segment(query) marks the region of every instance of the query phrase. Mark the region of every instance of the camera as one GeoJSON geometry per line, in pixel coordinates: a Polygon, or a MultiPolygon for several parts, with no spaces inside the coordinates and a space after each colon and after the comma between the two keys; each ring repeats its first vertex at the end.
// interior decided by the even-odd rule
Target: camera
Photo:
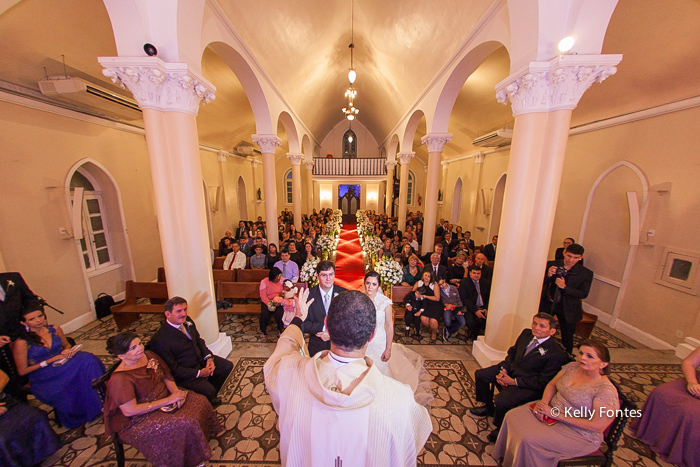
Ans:
{"type": "Polygon", "coordinates": [[[556,270],[555,275],[558,277],[564,277],[567,275],[567,271],[565,267],[558,267],[556,270]]]}

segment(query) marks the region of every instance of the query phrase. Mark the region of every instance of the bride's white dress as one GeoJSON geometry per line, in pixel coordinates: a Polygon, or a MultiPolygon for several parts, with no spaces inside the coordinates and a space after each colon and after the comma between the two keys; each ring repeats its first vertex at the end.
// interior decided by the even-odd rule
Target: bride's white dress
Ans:
{"type": "Polygon", "coordinates": [[[429,408],[434,397],[431,388],[432,379],[429,373],[424,369],[422,357],[417,353],[400,344],[392,342],[391,356],[388,362],[384,362],[380,359],[386,348],[387,336],[385,328],[386,307],[392,304],[391,300],[379,290],[376,294],[374,300],[376,316],[376,327],[375,334],[368,346],[366,354],[382,373],[400,382],[407,384],[413,389],[415,400],[420,404],[429,408]]]}

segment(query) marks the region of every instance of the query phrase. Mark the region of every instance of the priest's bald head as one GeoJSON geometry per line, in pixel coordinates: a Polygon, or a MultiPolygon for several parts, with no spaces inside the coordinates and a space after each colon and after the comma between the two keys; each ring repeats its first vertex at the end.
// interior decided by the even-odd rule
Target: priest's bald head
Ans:
{"type": "Polygon", "coordinates": [[[359,350],[366,346],[373,334],[376,326],[376,313],[374,303],[364,294],[357,291],[345,291],[334,297],[331,301],[326,319],[326,325],[330,338],[331,346],[347,351],[359,350]]]}

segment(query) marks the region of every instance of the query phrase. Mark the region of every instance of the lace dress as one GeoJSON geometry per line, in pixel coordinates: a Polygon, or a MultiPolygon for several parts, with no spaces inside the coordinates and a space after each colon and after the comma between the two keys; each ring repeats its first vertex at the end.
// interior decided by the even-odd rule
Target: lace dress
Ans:
{"type": "Polygon", "coordinates": [[[416,402],[430,409],[430,404],[434,398],[431,388],[431,377],[423,365],[423,357],[399,343],[392,343],[391,350],[391,356],[388,362],[382,362],[381,357],[386,348],[387,336],[385,328],[386,307],[392,304],[391,300],[378,290],[373,301],[376,313],[376,327],[375,334],[367,347],[366,356],[370,358],[382,373],[398,381],[408,385],[412,388],[416,402]]]}

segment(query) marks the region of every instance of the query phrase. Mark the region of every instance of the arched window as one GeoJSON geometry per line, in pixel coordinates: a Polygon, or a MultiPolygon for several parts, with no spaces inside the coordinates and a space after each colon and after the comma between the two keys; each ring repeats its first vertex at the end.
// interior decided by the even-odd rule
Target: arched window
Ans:
{"type": "Polygon", "coordinates": [[[413,205],[414,203],[414,199],[415,177],[413,172],[409,170],[408,174],[407,195],[407,205],[413,205]]]}
{"type": "Polygon", "coordinates": [[[357,143],[357,138],[354,132],[350,129],[343,135],[343,158],[357,158],[357,149],[356,151],[357,143]]]}
{"type": "Polygon", "coordinates": [[[74,172],[70,182],[71,198],[74,203],[74,194],[76,188],[83,188],[81,201],[82,205],[82,237],[80,243],[85,268],[89,272],[95,271],[113,264],[109,235],[109,230],[107,225],[103,198],[98,186],[86,170],[80,168],[74,172]]]}
{"type": "Polygon", "coordinates": [[[284,178],[285,182],[286,204],[291,205],[293,204],[292,185],[292,170],[291,168],[285,173],[284,178]]]}

